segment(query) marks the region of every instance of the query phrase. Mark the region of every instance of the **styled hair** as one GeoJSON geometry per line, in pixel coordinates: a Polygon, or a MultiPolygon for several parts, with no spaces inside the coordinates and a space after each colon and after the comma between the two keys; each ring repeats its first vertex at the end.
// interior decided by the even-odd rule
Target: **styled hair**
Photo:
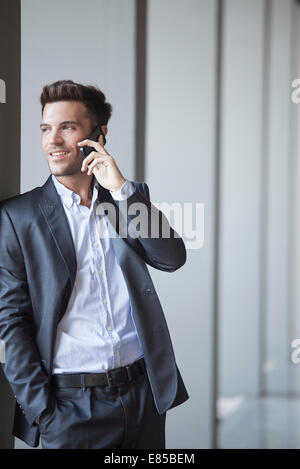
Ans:
{"type": "Polygon", "coordinates": [[[42,106],[42,114],[46,104],[61,101],[77,101],[81,102],[86,106],[88,115],[93,123],[93,125],[106,125],[112,114],[112,107],[110,103],[106,102],[106,98],[103,92],[95,86],[87,86],[74,82],[71,80],[61,80],[44,86],[40,97],[40,101],[42,106]]]}

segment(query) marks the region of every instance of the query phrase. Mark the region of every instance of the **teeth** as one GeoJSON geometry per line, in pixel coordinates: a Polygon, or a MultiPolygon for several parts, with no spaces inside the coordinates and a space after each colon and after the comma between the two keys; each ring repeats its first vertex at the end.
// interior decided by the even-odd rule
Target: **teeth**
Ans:
{"type": "Polygon", "coordinates": [[[54,152],[56,153],[51,153],[52,156],[57,156],[66,154],[69,152],[54,152]]]}

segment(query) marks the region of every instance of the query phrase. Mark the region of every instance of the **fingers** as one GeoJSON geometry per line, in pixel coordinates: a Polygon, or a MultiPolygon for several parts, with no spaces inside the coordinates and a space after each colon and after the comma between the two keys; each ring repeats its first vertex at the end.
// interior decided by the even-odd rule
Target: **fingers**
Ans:
{"type": "Polygon", "coordinates": [[[98,142],[87,139],[84,140],[77,143],[77,144],[79,147],[83,146],[87,146],[95,148],[96,151],[102,154],[108,154],[104,148],[103,143],[103,139],[101,134],[99,141],[98,142]],[[102,141],[101,139],[102,137],[102,141]]]}
{"type": "Polygon", "coordinates": [[[88,168],[87,176],[88,175],[92,174],[92,173],[95,166],[97,166],[99,170],[100,169],[100,165],[101,163],[104,164],[105,160],[106,162],[105,158],[96,158],[88,168]]]}
{"type": "Polygon", "coordinates": [[[82,166],[82,170],[86,170],[89,163],[95,159],[101,158],[105,160],[110,158],[112,157],[108,154],[101,154],[95,151],[92,151],[83,161],[82,166]]]}
{"type": "Polygon", "coordinates": [[[103,164],[107,166],[109,158],[109,156],[101,156],[96,152],[92,152],[83,162],[82,164],[81,171],[84,172],[88,169],[87,175],[91,174],[94,167],[100,165],[98,164],[103,164]],[[91,160],[93,160],[91,164],[89,164],[91,160]]]}

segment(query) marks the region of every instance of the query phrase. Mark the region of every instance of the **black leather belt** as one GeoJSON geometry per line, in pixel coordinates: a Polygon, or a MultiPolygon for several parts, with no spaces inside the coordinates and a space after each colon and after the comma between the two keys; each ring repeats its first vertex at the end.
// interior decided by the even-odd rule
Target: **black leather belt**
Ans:
{"type": "Polygon", "coordinates": [[[69,387],[80,388],[84,390],[89,387],[100,386],[110,386],[108,387],[118,386],[132,381],[141,374],[145,374],[146,368],[143,357],[132,364],[127,366],[113,369],[103,373],[72,374],[65,373],[61,374],[53,374],[51,384],[58,388],[65,388],[69,387]]]}

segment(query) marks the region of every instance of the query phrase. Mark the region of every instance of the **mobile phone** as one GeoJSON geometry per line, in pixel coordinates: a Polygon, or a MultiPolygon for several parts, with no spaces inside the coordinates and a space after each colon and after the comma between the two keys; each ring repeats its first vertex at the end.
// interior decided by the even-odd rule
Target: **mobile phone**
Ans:
{"type": "MultiPolygon", "coordinates": [[[[98,142],[100,135],[104,136],[103,137],[103,142],[105,146],[106,142],[106,139],[101,127],[101,125],[96,125],[98,126],[94,128],[92,132],[87,138],[87,139],[92,140],[98,142]]],[[[80,148],[80,151],[82,155],[83,159],[87,157],[92,151],[95,151],[95,148],[88,146],[84,146],[80,148]]]]}

